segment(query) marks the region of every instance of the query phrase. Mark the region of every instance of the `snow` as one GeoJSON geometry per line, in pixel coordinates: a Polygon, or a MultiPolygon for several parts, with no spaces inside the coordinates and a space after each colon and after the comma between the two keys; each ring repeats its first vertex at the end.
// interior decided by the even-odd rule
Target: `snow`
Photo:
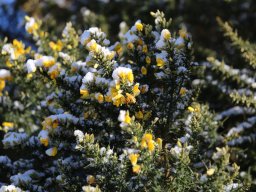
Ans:
{"type": "Polygon", "coordinates": [[[4,69],[0,69],[0,79],[6,79],[11,77],[11,74],[9,70],[4,69]]]}
{"type": "Polygon", "coordinates": [[[20,174],[15,175],[10,177],[10,179],[13,185],[14,183],[14,185],[29,184],[32,180],[33,182],[33,177],[42,177],[44,174],[37,172],[36,171],[32,169],[33,170],[29,170],[25,172],[22,174],[18,173],[20,174]]]}
{"type": "Polygon", "coordinates": [[[9,185],[7,186],[3,186],[0,188],[0,192],[21,192],[23,191],[19,188],[13,185],[9,185]]]}
{"type": "Polygon", "coordinates": [[[84,135],[82,131],[80,130],[76,130],[75,129],[74,134],[77,138],[79,142],[82,142],[84,138],[84,135]]]}
{"type": "Polygon", "coordinates": [[[30,59],[26,62],[25,66],[27,70],[28,73],[32,73],[36,71],[36,61],[32,59],[30,59]]]}
{"type": "Polygon", "coordinates": [[[247,120],[230,129],[227,135],[229,137],[235,134],[242,132],[246,129],[253,128],[253,127],[256,123],[256,116],[254,116],[247,119],[247,120]]]}
{"type": "Polygon", "coordinates": [[[126,111],[125,110],[121,110],[118,117],[118,121],[122,122],[126,121],[125,120],[126,111]]]}
{"type": "Polygon", "coordinates": [[[90,72],[88,72],[85,76],[82,81],[84,83],[91,83],[94,79],[95,76],[94,73],[90,72]]]}
{"type": "Polygon", "coordinates": [[[119,67],[117,68],[113,71],[112,76],[114,80],[119,81],[120,80],[120,76],[118,76],[122,73],[126,74],[131,73],[132,73],[132,70],[129,68],[123,67],[119,67]]]}
{"type": "Polygon", "coordinates": [[[25,141],[28,137],[29,136],[25,133],[7,132],[9,133],[6,133],[3,140],[2,141],[5,146],[11,146],[18,145],[25,141]]]}
{"type": "Polygon", "coordinates": [[[25,27],[25,28],[27,32],[30,28],[34,28],[33,27],[36,23],[35,19],[34,19],[32,16],[26,24],[25,27]]]}

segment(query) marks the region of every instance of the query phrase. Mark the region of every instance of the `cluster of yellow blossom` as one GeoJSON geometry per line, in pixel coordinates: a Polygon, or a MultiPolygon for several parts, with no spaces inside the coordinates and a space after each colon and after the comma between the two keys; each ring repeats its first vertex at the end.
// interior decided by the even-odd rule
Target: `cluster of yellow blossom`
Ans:
{"type": "Polygon", "coordinates": [[[0,95],[2,95],[2,91],[3,91],[6,85],[6,81],[5,83],[6,80],[11,80],[12,76],[11,78],[11,74],[9,70],[4,69],[0,69],[0,95]]]}
{"type": "Polygon", "coordinates": [[[194,106],[190,106],[186,109],[188,109],[188,111],[192,113],[193,112],[200,112],[200,105],[196,104],[192,105],[194,106]]]}
{"type": "Polygon", "coordinates": [[[118,117],[118,120],[121,122],[120,127],[124,127],[130,125],[132,121],[131,121],[132,119],[129,114],[129,111],[127,111],[121,110],[118,117]]]}
{"type": "Polygon", "coordinates": [[[10,128],[14,127],[14,123],[10,122],[3,122],[2,125],[3,127],[7,127],[10,128]]]}
{"type": "Polygon", "coordinates": [[[152,152],[155,150],[155,144],[157,144],[159,149],[161,150],[162,148],[162,140],[161,138],[157,138],[155,142],[153,139],[153,135],[150,133],[145,133],[142,138],[140,145],[142,149],[144,148],[148,149],[151,153],[152,152]]]}
{"type": "Polygon", "coordinates": [[[47,72],[51,79],[56,79],[60,73],[61,69],[61,64],[57,62],[55,58],[51,56],[45,56],[38,54],[36,55],[35,56],[35,60],[31,59],[27,60],[26,64],[25,65],[29,74],[33,73],[36,71],[37,67],[44,67],[45,70],[49,70],[47,72]]]}
{"type": "MultiPolygon", "coordinates": [[[[49,132],[53,130],[51,129],[55,129],[57,128],[59,124],[57,119],[52,119],[51,117],[47,117],[42,123],[43,128],[40,132],[38,138],[39,136],[40,143],[46,147],[48,147],[49,143],[49,132]]],[[[57,147],[52,147],[46,150],[46,154],[49,156],[55,156],[57,153],[57,147]]]]}
{"type": "Polygon", "coordinates": [[[129,155],[129,159],[133,167],[132,168],[133,172],[137,174],[141,171],[141,166],[137,164],[138,159],[140,155],[139,154],[135,154],[133,153],[129,155]]]}
{"type": "Polygon", "coordinates": [[[43,127],[43,129],[49,129],[54,128],[54,129],[58,127],[58,120],[57,119],[53,120],[51,117],[47,117],[42,123],[43,127]]]}
{"type": "MultiPolygon", "coordinates": [[[[162,140],[161,138],[157,138],[155,142],[153,139],[153,135],[150,133],[145,133],[142,138],[141,141],[140,145],[142,149],[146,148],[151,154],[155,149],[155,145],[157,145],[160,151],[162,148],[162,140]]],[[[137,174],[141,171],[141,165],[139,165],[137,164],[138,158],[141,156],[137,153],[133,153],[129,155],[129,159],[133,167],[133,172],[137,174]]],[[[134,142],[137,143],[138,141],[137,136],[133,137],[134,142]]],[[[143,154],[143,151],[142,152],[143,154]]]]}
{"type": "Polygon", "coordinates": [[[126,67],[119,67],[114,70],[112,74],[113,80],[111,81],[104,78],[96,77],[93,73],[89,72],[86,75],[84,79],[84,83],[85,83],[80,89],[80,94],[81,94],[83,98],[89,98],[96,99],[99,103],[108,102],[112,102],[115,106],[119,107],[120,105],[127,104],[131,104],[136,102],[136,101],[135,97],[139,95],[140,93],[139,85],[138,83],[134,84],[134,77],[131,69],[126,67]],[[97,92],[98,93],[90,93],[90,90],[88,90],[88,86],[85,84],[89,84],[93,82],[97,85],[97,82],[101,82],[98,84],[106,84],[106,86],[109,86],[108,91],[106,94],[97,92]]]}
{"type": "Polygon", "coordinates": [[[40,133],[39,135],[41,144],[45,145],[43,146],[48,146],[49,142],[48,131],[52,129],[54,129],[58,127],[58,120],[53,120],[53,119],[49,117],[45,119],[42,123],[43,129],[40,133]]]}
{"type": "Polygon", "coordinates": [[[8,132],[9,129],[14,128],[14,123],[12,122],[8,122],[6,121],[2,123],[2,127],[0,127],[0,130],[3,130],[4,132],[8,132]]]}
{"type": "Polygon", "coordinates": [[[39,137],[40,143],[46,147],[49,145],[49,134],[48,130],[41,130],[39,134],[39,137]]]}
{"type": "Polygon", "coordinates": [[[12,43],[5,44],[2,49],[2,55],[8,55],[9,57],[6,62],[7,67],[11,67],[13,66],[12,61],[17,60],[22,56],[29,53],[31,49],[30,47],[26,48],[25,49],[25,45],[22,42],[15,39],[14,39],[12,43]]]}
{"type": "Polygon", "coordinates": [[[26,22],[25,28],[28,33],[31,34],[36,33],[40,26],[40,24],[34,19],[36,18],[26,16],[25,18],[26,22]]]}
{"type": "Polygon", "coordinates": [[[63,47],[63,44],[61,40],[58,40],[56,43],[52,41],[49,42],[49,47],[54,51],[61,51],[63,47]]]}
{"type": "Polygon", "coordinates": [[[111,101],[112,99],[113,104],[118,107],[119,106],[123,104],[128,104],[135,103],[136,101],[135,97],[139,95],[140,94],[139,85],[137,82],[134,86],[134,76],[132,71],[130,68],[122,67],[117,67],[113,72],[112,76],[114,80],[114,81],[111,86],[107,95],[107,98],[111,101]]]}
{"type": "Polygon", "coordinates": [[[0,97],[2,94],[3,89],[4,91],[5,85],[5,80],[0,79],[0,97]]]}

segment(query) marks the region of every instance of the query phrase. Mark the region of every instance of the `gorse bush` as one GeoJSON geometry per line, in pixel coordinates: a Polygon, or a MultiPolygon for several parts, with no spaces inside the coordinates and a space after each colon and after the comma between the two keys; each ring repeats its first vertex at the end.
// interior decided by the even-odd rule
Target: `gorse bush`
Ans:
{"type": "Polygon", "coordinates": [[[171,29],[171,20],[167,20],[162,12],[150,12],[155,22],[153,26],[138,20],[122,37],[119,42],[111,43],[107,38],[106,34],[96,27],[92,27],[82,33],[75,29],[71,23],[67,23],[61,34],[50,31],[44,31],[44,23],[32,17],[26,17],[25,28],[37,47],[32,49],[26,47],[22,42],[15,40],[11,43],[2,42],[1,60],[4,65],[0,72],[1,97],[10,98],[10,106],[26,106],[21,110],[17,110],[18,118],[7,112],[3,117],[3,129],[6,133],[2,141],[5,153],[0,156],[1,186],[0,191],[165,191],[246,191],[250,186],[250,178],[239,174],[239,166],[232,160],[230,151],[233,151],[217,132],[220,123],[206,105],[197,103],[197,88],[191,85],[192,71],[198,66],[193,61],[191,36],[184,27],[178,30],[171,29]],[[38,127],[31,133],[19,131],[20,127],[31,130],[33,126],[38,127]],[[17,93],[9,94],[10,86],[16,86],[17,93]],[[19,104],[13,104],[16,98],[19,104]],[[18,122],[22,119],[23,123],[18,122]]]}

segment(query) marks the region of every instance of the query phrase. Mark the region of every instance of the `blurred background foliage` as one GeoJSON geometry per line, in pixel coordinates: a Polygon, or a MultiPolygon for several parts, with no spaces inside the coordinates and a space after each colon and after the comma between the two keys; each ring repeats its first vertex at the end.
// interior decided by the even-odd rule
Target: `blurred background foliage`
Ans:
{"type": "MultiPolygon", "coordinates": [[[[175,19],[173,24],[182,23],[186,26],[188,30],[192,35],[196,50],[196,57],[203,60],[210,50],[220,53],[226,52],[225,47],[229,46],[224,40],[216,21],[217,15],[224,20],[232,23],[232,26],[238,30],[240,35],[254,41],[255,37],[256,23],[254,22],[256,18],[256,2],[252,0],[162,0],[143,0],[139,1],[127,0],[21,0],[17,1],[13,0],[0,0],[0,35],[9,37],[10,39],[15,38],[26,38],[22,24],[24,15],[34,16],[42,19],[47,22],[49,28],[60,31],[68,21],[72,21],[78,29],[85,29],[92,25],[100,27],[108,34],[111,39],[116,38],[119,31],[119,25],[123,20],[130,26],[139,18],[144,22],[150,22],[149,12],[159,9],[165,13],[167,17],[171,17],[175,19]]],[[[229,54],[232,54],[234,50],[228,49],[229,54]]]]}

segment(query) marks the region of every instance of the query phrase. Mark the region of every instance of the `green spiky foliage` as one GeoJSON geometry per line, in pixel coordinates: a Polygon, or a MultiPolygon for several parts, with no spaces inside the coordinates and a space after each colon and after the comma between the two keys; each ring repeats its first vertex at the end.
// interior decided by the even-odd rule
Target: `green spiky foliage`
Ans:
{"type": "Polygon", "coordinates": [[[224,122],[222,134],[225,135],[225,141],[232,148],[234,161],[240,162],[244,171],[250,172],[252,176],[255,174],[255,139],[256,115],[255,117],[256,108],[255,101],[256,77],[254,72],[255,70],[255,56],[256,46],[248,41],[241,38],[238,34],[227,22],[223,22],[219,17],[217,20],[226,37],[231,41],[232,46],[236,48],[240,52],[239,56],[243,58],[243,62],[237,65],[231,63],[228,65],[224,60],[220,61],[212,57],[208,57],[209,66],[213,71],[213,75],[209,78],[211,86],[214,86],[223,98],[228,101],[228,108],[219,113],[216,118],[224,122]]]}
{"type": "Polygon", "coordinates": [[[1,43],[0,48],[1,49],[0,58],[1,63],[0,67],[1,73],[1,80],[5,82],[5,86],[1,88],[0,109],[1,113],[0,117],[1,131],[8,131],[8,129],[18,130],[23,131],[32,132],[38,129],[41,123],[40,122],[42,118],[40,116],[40,100],[45,97],[47,91],[43,90],[48,86],[44,86],[44,83],[40,81],[35,81],[31,80],[31,77],[27,76],[27,72],[24,67],[25,60],[29,57],[28,54],[34,54],[30,47],[26,47],[21,41],[15,40],[11,43],[7,43],[7,39],[1,43]],[[13,50],[12,57],[8,52],[9,48],[13,50]]]}

